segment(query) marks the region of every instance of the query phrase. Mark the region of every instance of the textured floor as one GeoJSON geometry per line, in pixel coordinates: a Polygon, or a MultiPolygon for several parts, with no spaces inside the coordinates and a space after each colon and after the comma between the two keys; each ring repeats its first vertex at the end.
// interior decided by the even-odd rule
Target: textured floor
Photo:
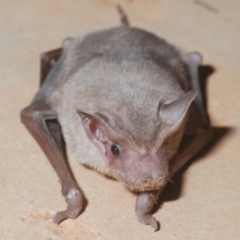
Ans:
{"type": "Polygon", "coordinates": [[[206,82],[208,107],[215,135],[212,143],[183,173],[174,179],[175,185],[171,184],[163,192],[161,208],[154,215],[161,223],[161,230],[154,233],[150,227],[139,224],[135,218],[134,212],[135,196],[126,190],[120,183],[106,178],[81,166],[74,160],[70,161],[72,169],[88,201],[86,211],[75,220],[68,220],[57,226],[50,221],[55,212],[66,207],[65,202],[60,192],[60,185],[55,173],[41,150],[20,122],[19,117],[20,110],[29,103],[38,88],[39,78],[39,53],[59,47],[65,37],[119,25],[119,18],[114,6],[117,1],[109,0],[88,1],[84,0],[36,0],[0,0],[0,154],[0,240],[30,239],[51,240],[63,239],[70,240],[101,239],[105,240],[122,239],[166,239],[171,240],[202,239],[221,240],[230,239],[235,240],[240,239],[240,139],[239,129],[240,125],[240,17],[239,13],[240,2],[233,0],[181,0],[138,0],[120,1],[127,13],[132,24],[153,32],[187,51],[200,51],[204,57],[204,64],[209,66],[202,73],[203,77],[210,73],[206,82]]]}

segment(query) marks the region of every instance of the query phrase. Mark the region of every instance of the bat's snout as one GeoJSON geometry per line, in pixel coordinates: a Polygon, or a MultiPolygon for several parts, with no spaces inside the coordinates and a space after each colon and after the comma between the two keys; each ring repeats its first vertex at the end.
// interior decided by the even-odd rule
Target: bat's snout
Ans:
{"type": "Polygon", "coordinates": [[[156,188],[162,187],[164,184],[165,186],[165,184],[167,180],[167,176],[161,177],[163,176],[159,177],[155,179],[149,179],[151,178],[144,179],[141,181],[141,185],[145,188],[155,189],[156,188]]]}
{"type": "Polygon", "coordinates": [[[166,184],[168,177],[168,168],[166,163],[163,159],[158,156],[148,155],[144,155],[146,156],[139,156],[133,161],[128,161],[127,164],[127,168],[124,169],[128,169],[127,174],[127,178],[125,178],[125,182],[131,190],[136,191],[147,191],[157,189],[161,189],[166,184]]]}

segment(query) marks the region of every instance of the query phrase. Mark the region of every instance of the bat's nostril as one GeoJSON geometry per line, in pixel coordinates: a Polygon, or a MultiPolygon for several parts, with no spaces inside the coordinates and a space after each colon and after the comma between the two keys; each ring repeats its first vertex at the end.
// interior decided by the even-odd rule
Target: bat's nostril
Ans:
{"type": "Polygon", "coordinates": [[[159,177],[155,179],[152,179],[148,178],[141,181],[142,186],[147,187],[156,187],[161,186],[165,183],[166,179],[166,177],[159,177]]]}
{"type": "Polygon", "coordinates": [[[149,182],[149,180],[148,179],[144,179],[142,182],[143,186],[147,186],[149,182]]]}

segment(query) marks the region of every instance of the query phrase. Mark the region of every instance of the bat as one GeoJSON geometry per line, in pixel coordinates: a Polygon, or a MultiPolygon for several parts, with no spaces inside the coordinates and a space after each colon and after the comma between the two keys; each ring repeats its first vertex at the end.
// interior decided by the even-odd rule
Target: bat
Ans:
{"type": "Polygon", "coordinates": [[[196,52],[185,53],[152,33],[130,26],[127,17],[122,8],[118,6],[122,24],[116,27],[90,33],[80,37],[72,37],[64,40],[61,48],[41,54],[41,77],[40,88],[30,104],[21,111],[21,120],[30,133],[40,146],[56,172],[60,180],[62,188],[62,193],[67,203],[66,210],[56,213],[52,221],[57,224],[66,219],[73,219],[79,215],[84,205],[84,197],[73,177],[69,168],[65,149],[66,144],[76,159],[82,164],[90,167],[101,173],[121,181],[129,190],[139,194],[136,201],[135,212],[138,221],[144,224],[151,225],[154,230],[159,229],[159,222],[150,214],[167,182],[175,173],[211,139],[212,133],[207,113],[204,107],[198,76],[198,69],[202,62],[202,55],[196,52]]]}

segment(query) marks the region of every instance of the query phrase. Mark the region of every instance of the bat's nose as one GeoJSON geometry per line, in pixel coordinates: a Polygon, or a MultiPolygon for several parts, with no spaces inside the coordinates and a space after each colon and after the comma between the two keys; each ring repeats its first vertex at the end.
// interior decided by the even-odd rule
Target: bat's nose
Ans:
{"type": "Polygon", "coordinates": [[[146,178],[141,181],[141,185],[145,188],[158,188],[164,186],[167,181],[167,175],[163,176],[161,176],[153,179],[149,178],[146,178]]]}

